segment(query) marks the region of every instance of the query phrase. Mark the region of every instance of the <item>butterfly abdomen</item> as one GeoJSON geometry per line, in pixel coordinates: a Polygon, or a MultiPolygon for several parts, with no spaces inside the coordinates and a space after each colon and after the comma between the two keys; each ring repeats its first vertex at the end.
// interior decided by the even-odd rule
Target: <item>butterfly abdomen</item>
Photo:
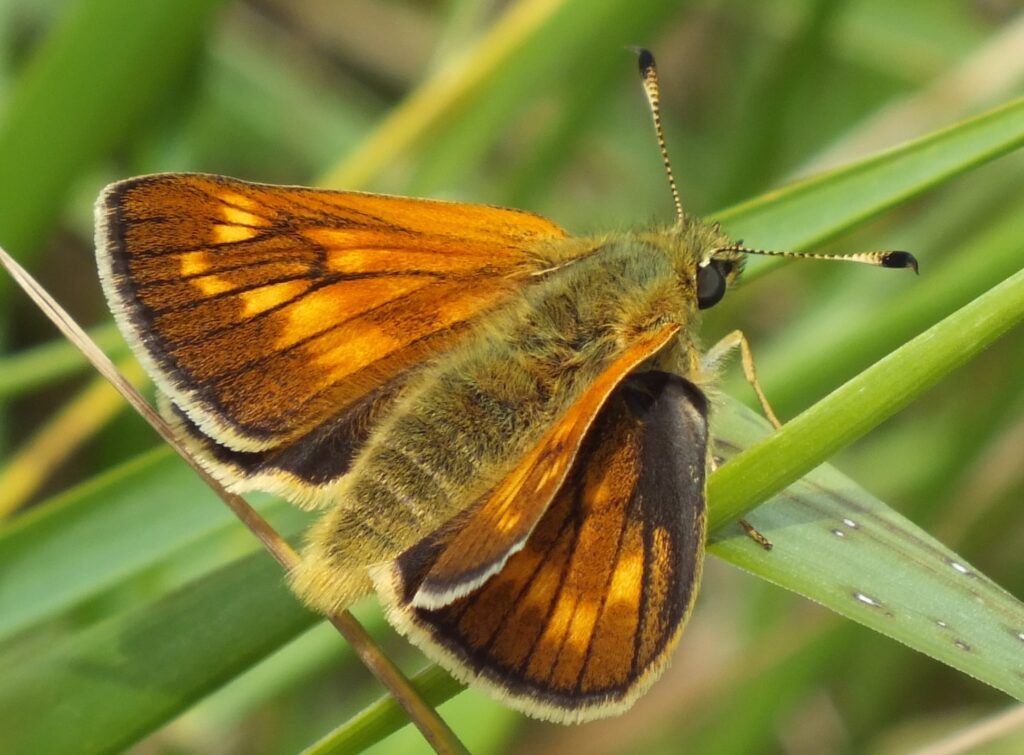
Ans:
{"type": "Polygon", "coordinates": [[[497,484],[603,369],[622,342],[680,315],[676,282],[665,259],[628,243],[600,246],[596,252],[543,277],[520,298],[493,313],[457,348],[423,372],[371,435],[339,489],[340,505],[313,528],[303,567],[295,576],[296,589],[323,609],[335,610],[369,589],[365,567],[393,558],[467,508],[497,484]]]}

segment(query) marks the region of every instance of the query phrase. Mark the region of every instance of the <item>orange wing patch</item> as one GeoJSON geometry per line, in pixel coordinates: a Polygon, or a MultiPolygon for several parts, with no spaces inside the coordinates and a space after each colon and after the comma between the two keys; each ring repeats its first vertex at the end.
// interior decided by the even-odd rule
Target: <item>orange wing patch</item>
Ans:
{"type": "Polygon", "coordinates": [[[677,323],[669,323],[656,331],[643,335],[607,367],[579,399],[565,411],[533,449],[502,482],[481,501],[470,508],[468,519],[463,517],[457,531],[420,585],[413,601],[418,608],[439,608],[472,591],[501,568],[509,557],[521,547],[562,485],[586,433],[613,390],[630,372],[666,345],[680,329],[677,323]]]}
{"type": "Polygon", "coordinates": [[[562,487],[521,550],[477,590],[435,611],[413,606],[417,583],[458,534],[441,532],[406,552],[396,562],[373,569],[372,575],[394,625],[461,680],[477,684],[514,707],[533,716],[570,723],[617,714],[629,707],[663,671],[692,608],[701,574],[705,535],[704,479],[707,447],[706,400],[690,382],[672,374],[653,372],[629,376],[606,403],[589,433],[562,487]]]}
{"type": "Polygon", "coordinates": [[[500,302],[540,263],[529,251],[541,241],[565,237],[564,231],[543,218],[514,210],[367,194],[260,185],[201,174],[163,174],[132,179],[109,186],[97,202],[97,251],[104,288],[117,319],[159,384],[204,435],[237,451],[254,452],[278,446],[309,433],[315,426],[452,344],[471,320],[500,302]]]}

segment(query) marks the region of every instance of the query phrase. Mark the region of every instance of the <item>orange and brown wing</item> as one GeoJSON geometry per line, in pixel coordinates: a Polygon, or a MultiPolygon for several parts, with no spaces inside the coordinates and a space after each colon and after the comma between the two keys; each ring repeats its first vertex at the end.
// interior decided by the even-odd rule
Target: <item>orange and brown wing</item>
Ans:
{"type": "Polygon", "coordinates": [[[107,187],[97,202],[97,252],[103,286],[119,324],[161,388],[186,415],[198,433],[239,452],[259,452],[294,441],[360,401],[371,404],[426,357],[450,346],[470,321],[506,297],[538,263],[529,251],[541,241],[564,237],[562,229],[538,216],[513,210],[369,194],[259,185],[211,175],[165,174],[130,179],[107,187]]]}
{"type": "Polygon", "coordinates": [[[176,430],[178,437],[207,470],[233,492],[258,490],[278,495],[301,507],[315,507],[334,502],[333,487],[347,471],[379,418],[383,416],[400,394],[408,375],[400,375],[340,410],[304,434],[286,443],[261,451],[237,451],[208,438],[185,413],[163,396],[158,396],[159,411],[176,430]]]}
{"type": "Polygon", "coordinates": [[[441,607],[470,592],[499,570],[511,555],[521,547],[544,513],[566,478],[586,434],[610,395],[628,374],[667,345],[679,330],[678,324],[668,323],[660,328],[641,335],[607,366],[579,398],[567,408],[535,446],[498,485],[446,528],[457,530],[421,582],[413,602],[418,607],[429,608],[441,607]]]}
{"type": "Polygon", "coordinates": [[[477,590],[435,611],[412,605],[418,586],[450,539],[439,533],[404,553],[390,568],[378,568],[373,577],[387,604],[389,619],[429,655],[463,681],[479,684],[492,694],[528,714],[560,722],[576,722],[612,715],[628,708],[664,669],[693,605],[700,578],[705,538],[704,484],[707,442],[706,401],[698,389],[682,378],[661,371],[630,375],[611,397],[588,434],[567,479],[522,549],[477,590]]]}

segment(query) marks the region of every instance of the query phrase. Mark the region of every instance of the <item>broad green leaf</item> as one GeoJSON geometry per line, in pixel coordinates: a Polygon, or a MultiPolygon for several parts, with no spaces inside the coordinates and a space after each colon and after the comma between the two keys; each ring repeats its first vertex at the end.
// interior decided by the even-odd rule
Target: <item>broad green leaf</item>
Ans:
{"type": "MultiPolygon", "coordinates": [[[[726,525],[709,547],[710,552],[765,579],[810,598],[836,612],[899,641],[1019,699],[1024,699],[1024,605],[949,549],[829,465],[822,465],[758,508],[746,518],[776,546],[766,554],[735,525],[726,525]]],[[[716,432],[722,451],[734,453],[764,437],[769,425],[746,408],[723,415],[716,432]]]]}

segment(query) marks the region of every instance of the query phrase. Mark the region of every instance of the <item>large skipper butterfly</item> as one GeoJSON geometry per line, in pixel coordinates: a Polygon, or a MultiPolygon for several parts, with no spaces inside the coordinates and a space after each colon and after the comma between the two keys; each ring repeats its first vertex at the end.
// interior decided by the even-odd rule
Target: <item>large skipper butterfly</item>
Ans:
{"type": "MultiPolygon", "coordinates": [[[[97,201],[97,252],[102,283],[118,323],[163,394],[163,411],[204,466],[233,491],[266,490],[325,513],[312,528],[291,586],[313,608],[334,613],[376,588],[393,624],[460,679],[479,685],[527,714],[572,723],[625,710],[662,672],[692,608],[700,579],[706,534],[705,479],[708,468],[709,359],[696,343],[699,311],[716,304],[739,275],[745,255],[760,252],[733,243],[717,226],[684,214],[669,170],[678,217],[671,227],[577,238],[546,219],[519,210],[390,196],[255,184],[214,175],[158,173],[107,186],[97,201]]],[[[640,67],[665,165],[654,58],[641,50],[640,67]]],[[[915,259],[903,251],[842,257],[887,267],[916,267],[915,259]]],[[[746,344],[734,335],[723,347],[746,344]]]]}

